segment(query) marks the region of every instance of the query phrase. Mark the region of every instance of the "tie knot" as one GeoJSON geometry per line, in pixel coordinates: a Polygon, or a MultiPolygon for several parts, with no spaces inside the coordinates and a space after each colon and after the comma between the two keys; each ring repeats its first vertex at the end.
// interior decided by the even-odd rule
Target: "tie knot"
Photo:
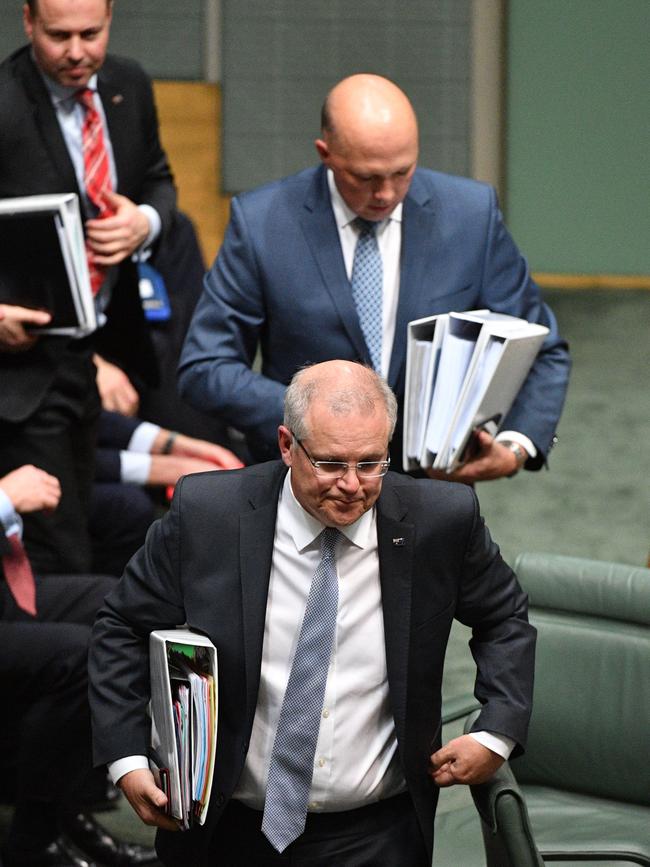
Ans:
{"type": "Polygon", "coordinates": [[[94,110],[94,92],[89,88],[86,88],[79,90],[75,93],[75,97],[80,104],[87,110],[94,110]]]}
{"type": "Polygon", "coordinates": [[[339,530],[334,527],[327,527],[322,531],[321,540],[321,550],[322,556],[333,556],[339,537],[339,530]]]}
{"type": "Polygon", "coordinates": [[[377,222],[364,219],[360,217],[355,217],[354,224],[359,231],[361,235],[375,235],[378,224],[377,222]]]}

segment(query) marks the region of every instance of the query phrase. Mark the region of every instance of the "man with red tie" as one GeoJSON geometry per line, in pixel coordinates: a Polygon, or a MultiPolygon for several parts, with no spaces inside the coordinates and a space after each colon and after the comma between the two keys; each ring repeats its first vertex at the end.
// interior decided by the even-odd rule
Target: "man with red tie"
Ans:
{"type": "Polygon", "coordinates": [[[157,119],[150,80],[135,62],[107,55],[113,0],[28,0],[22,14],[29,43],[0,64],[0,198],[76,191],[84,219],[87,252],[100,329],[82,341],[50,336],[35,337],[29,327],[49,322],[47,312],[27,309],[0,293],[0,437],[3,443],[0,473],[27,462],[37,464],[61,480],[62,498],[55,517],[27,516],[24,539],[32,561],[39,572],[84,572],[90,567],[90,542],[87,531],[88,498],[93,475],[94,438],[101,397],[105,407],[130,414],[137,410],[137,384],[156,381],[156,359],[145,326],[138,291],[137,268],[132,256],[151,246],[170,223],[176,197],[168,162],[159,140],[157,119]]]}

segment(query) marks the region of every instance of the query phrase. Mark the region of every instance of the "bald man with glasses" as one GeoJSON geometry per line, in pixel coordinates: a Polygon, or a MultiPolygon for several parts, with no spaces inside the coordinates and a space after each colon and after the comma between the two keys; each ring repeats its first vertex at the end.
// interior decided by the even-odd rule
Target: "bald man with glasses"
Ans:
{"type": "Polygon", "coordinates": [[[330,361],[296,373],[286,393],[284,421],[277,431],[281,460],[234,471],[191,475],[179,483],[169,514],[156,524],[97,618],[89,661],[96,761],[108,763],[110,773],[144,823],[158,825],[157,850],[165,865],[345,865],[349,867],[428,867],[432,861],[434,820],[439,786],[484,782],[507,756],[523,750],[531,705],[535,633],[527,619],[527,599],[484,526],[473,489],[461,484],[411,478],[389,472],[388,448],[398,412],[395,397],[385,381],[370,368],[347,361],[330,361]],[[216,770],[206,823],[181,834],[165,812],[166,800],[148,768],[149,725],[146,715],[149,631],[184,623],[212,638],[219,655],[219,723],[216,770]],[[476,694],[483,707],[472,733],[441,745],[441,681],[447,638],[454,617],[471,627],[477,669],[476,694]]]}

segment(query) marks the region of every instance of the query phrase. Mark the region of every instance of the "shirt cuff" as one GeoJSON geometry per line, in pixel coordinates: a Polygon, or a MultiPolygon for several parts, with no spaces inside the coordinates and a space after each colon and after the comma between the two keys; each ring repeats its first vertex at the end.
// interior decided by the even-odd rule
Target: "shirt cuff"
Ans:
{"type": "Polygon", "coordinates": [[[134,431],[127,446],[127,451],[150,454],[154,441],[161,429],[158,425],[146,421],[140,423],[134,431]]]}
{"type": "Polygon", "coordinates": [[[515,431],[501,431],[495,438],[497,442],[504,440],[508,440],[517,443],[523,447],[531,458],[535,458],[537,455],[537,450],[534,444],[527,436],[515,431]]]}
{"type": "Polygon", "coordinates": [[[150,253],[149,249],[161,233],[162,222],[160,216],[153,206],[146,204],[141,204],[137,206],[149,221],[149,232],[146,238],[138,249],[134,254],[135,261],[146,261],[149,257],[150,253]]]}
{"type": "Polygon", "coordinates": [[[5,492],[0,489],[0,521],[7,536],[18,533],[22,540],[22,532],[23,524],[20,515],[17,513],[11,500],[5,492]]]}
{"type": "Polygon", "coordinates": [[[506,760],[510,757],[515,745],[515,741],[504,735],[498,735],[491,732],[483,731],[470,732],[470,736],[474,738],[476,741],[500,756],[506,760]]]}
{"type": "Polygon", "coordinates": [[[135,755],[122,758],[107,765],[108,775],[115,786],[121,778],[126,774],[137,769],[150,769],[149,762],[146,756],[135,755]]]}
{"type": "Polygon", "coordinates": [[[120,480],[124,483],[130,483],[138,485],[145,485],[149,479],[152,459],[150,454],[145,454],[128,451],[120,451],[120,480]]]}

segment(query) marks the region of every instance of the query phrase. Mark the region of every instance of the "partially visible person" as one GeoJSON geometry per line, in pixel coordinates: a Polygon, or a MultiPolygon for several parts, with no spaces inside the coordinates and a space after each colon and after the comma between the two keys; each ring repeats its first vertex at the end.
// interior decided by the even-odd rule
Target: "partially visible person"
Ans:
{"type": "Polygon", "coordinates": [[[98,455],[96,479],[100,481],[119,481],[146,486],[173,485],[182,475],[215,469],[235,469],[244,466],[239,458],[227,448],[205,440],[198,439],[138,418],[127,417],[117,413],[103,411],[100,417],[98,440],[98,455]]]}
{"type": "MultiPolygon", "coordinates": [[[[570,364],[566,342],[560,337],[553,313],[543,301],[526,262],[504,224],[494,189],[484,184],[418,167],[418,122],[408,97],[393,83],[378,75],[359,74],[343,79],[327,95],[322,111],[321,136],[314,142],[322,164],[234,198],[224,242],[206,279],[181,358],[179,376],[180,393],[194,405],[217,414],[245,433],[254,460],[273,458],[286,385],[302,365],[340,357],[371,364],[386,377],[403,408],[408,321],[435,314],[482,308],[513,315],[547,326],[550,332],[497,438],[482,433],[475,456],[449,478],[470,483],[512,475],[524,466],[531,471],[544,466],[553,443],[567,387],[570,364]],[[253,365],[259,348],[262,368],[253,365]]],[[[402,419],[391,444],[392,469],[402,469],[402,419]]]]}
{"type": "Polygon", "coordinates": [[[227,449],[214,443],[187,436],[135,418],[103,410],[100,416],[95,478],[92,491],[89,526],[92,543],[94,571],[120,576],[130,558],[143,544],[147,532],[156,515],[168,502],[168,492],[182,475],[214,469],[233,469],[243,466],[238,457],[227,449]]]}
{"type": "Polygon", "coordinates": [[[140,304],[136,263],[132,259],[154,244],[171,219],[175,204],[175,192],[167,159],[159,140],[157,119],[150,80],[135,62],[107,54],[113,7],[112,0],[29,0],[23,7],[24,27],[29,43],[0,64],[0,197],[77,192],[83,217],[89,266],[101,328],[87,339],[73,340],[57,336],[34,336],[31,326],[46,323],[46,313],[24,310],[19,299],[0,294],[0,437],[3,443],[0,473],[27,462],[39,464],[62,481],[62,499],[52,520],[39,513],[25,516],[25,542],[34,564],[40,572],[82,572],[89,569],[93,554],[87,525],[93,473],[94,440],[100,405],[93,357],[100,363],[102,388],[108,371],[120,381],[109,386],[117,408],[135,412],[137,382],[156,380],[156,362],[140,304]]]}
{"type": "Polygon", "coordinates": [[[10,774],[15,777],[12,817],[2,847],[2,867],[83,867],[97,862],[114,867],[131,867],[157,863],[152,850],[116,840],[86,812],[81,793],[88,788],[93,774],[90,749],[90,725],[87,695],[87,654],[90,626],[103,599],[116,581],[101,575],[66,575],[34,576],[20,546],[21,515],[35,511],[56,509],[62,492],[57,478],[36,467],[26,464],[0,478],[0,689],[4,698],[0,728],[4,787],[10,774]]]}

